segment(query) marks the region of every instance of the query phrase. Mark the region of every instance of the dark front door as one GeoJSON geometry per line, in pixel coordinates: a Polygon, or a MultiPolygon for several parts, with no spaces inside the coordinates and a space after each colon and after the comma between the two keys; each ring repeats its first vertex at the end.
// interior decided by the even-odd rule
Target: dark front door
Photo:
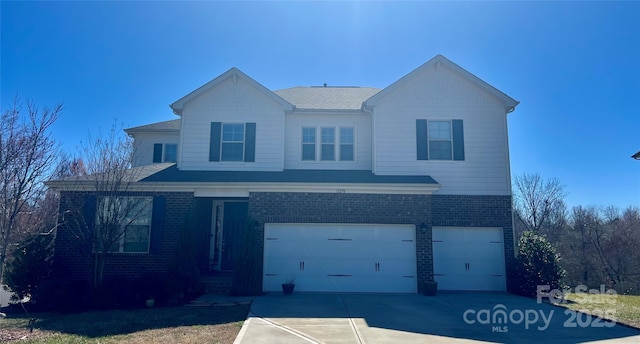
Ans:
{"type": "Polygon", "coordinates": [[[232,271],[234,266],[235,257],[238,250],[239,245],[242,238],[242,234],[247,224],[248,212],[248,202],[224,202],[223,219],[222,246],[221,269],[224,271],[232,271]]]}

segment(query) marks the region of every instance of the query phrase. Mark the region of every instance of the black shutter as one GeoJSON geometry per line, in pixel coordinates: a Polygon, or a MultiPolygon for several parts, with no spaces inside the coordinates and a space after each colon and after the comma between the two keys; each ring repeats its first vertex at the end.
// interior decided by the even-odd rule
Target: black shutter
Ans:
{"type": "Polygon", "coordinates": [[[162,161],[162,155],[163,145],[159,143],[155,143],[157,144],[154,144],[153,155],[153,163],[161,163],[162,161]]]}
{"type": "Polygon", "coordinates": [[[255,162],[255,155],[256,127],[256,123],[246,123],[245,128],[245,147],[244,162],[255,162]]]}
{"type": "Polygon", "coordinates": [[[160,254],[162,251],[162,247],[164,235],[165,213],[165,196],[153,196],[152,215],[150,237],[149,254],[160,254]]]}
{"type": "Polygon", "coordinates": [[[453,160],[465,160],[464,142],[463,121],[461,120],[452,120],[453,147],[453,160]]]}
{"type": "Polygon", "coordinates": [[[221,122],[211,122],[210,140],[210,144],[209,161],[220,161],[220,157],[221,135],[221,122]]]}
{"type": "Polygon", "coordinates": [[[427,120],[421,119],[416,119],[416,142],[417,156],[417,160],[428,160],[428,148],[427,125],[427,120]]]}
{"type": "Polygon", "coordinates": [[[86,229],[90,232],[94,230],[96,216],[97,206],[97,197],[94,195],[85,195],[84,198],[83,213],[84,223],[87,227],[86,229]]]}

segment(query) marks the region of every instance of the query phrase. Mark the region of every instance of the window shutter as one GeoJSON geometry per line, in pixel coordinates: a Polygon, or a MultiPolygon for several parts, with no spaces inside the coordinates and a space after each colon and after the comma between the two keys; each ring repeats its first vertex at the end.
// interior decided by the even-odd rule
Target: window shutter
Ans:
{"type": "Polygon", "coordinates": [[[221,122],[211,122],[210,140],[210,144],[209,161],[220,161],[220,157],[221,135],[221,122]]]}
{"type": "Polygon", "coordinates": [[[421,119],[416,119],[416,142],[417,156],[417,160],[428,160],[428,149],[427,126],[427,120],[421,119]]]}
{"type": "Polygon", "coordinates": [[[452,120],[453,149],[453,160],[465,160],[464,141],[463,124],[463,120],[452,120]]]}
{"type": "Polygon", "coordinates": [[[165,200],[165,196],[153,196],[152,212],[151,227],[150,233],[149,254],[160,254],[162,250],[162,246],[164,235],[164,230],[165,200]]]}
{"type": "Polygon", "coordinates": [[[256,130],[256,123],[246,123],[245,128],[245,147],[244,162],[255,162],[255,152],[256,130]]]}
{"type": "Polygon", "coordinates": [[[94,195],[85,195],[84,199],[83,212],[84,223],[89,231],[94,231],[95,222],[97,207],[97,197],[94,195]]]}
{"type": "Polygon", "coordinates": [[[162,155],[163,145],[159,143],[155,143],[157,144],[154,144],[153,155],[153,163],[161,163],[162,161],[162,155]]]}

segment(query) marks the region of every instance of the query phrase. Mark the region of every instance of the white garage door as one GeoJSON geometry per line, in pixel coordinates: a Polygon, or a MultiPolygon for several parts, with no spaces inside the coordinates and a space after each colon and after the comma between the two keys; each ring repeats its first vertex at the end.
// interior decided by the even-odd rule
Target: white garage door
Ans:
{"type": "Polygon", "coordinates": [[[383,292],[416,293],[416,270],[415,225],[371,225],[349,224],[265,224],[264,270],[263,291],[281,291],[281,284],[291,278],[295,278],[295,291],[336,292],[383,292]]]}
{"type": "Polygon", "coordinates": [[[502,228],[473,228],[433,227],[433,235],[434,277],[438,284],[438,290],[491,290],[502,291],[506,289],[504,248],[502,228]]]}

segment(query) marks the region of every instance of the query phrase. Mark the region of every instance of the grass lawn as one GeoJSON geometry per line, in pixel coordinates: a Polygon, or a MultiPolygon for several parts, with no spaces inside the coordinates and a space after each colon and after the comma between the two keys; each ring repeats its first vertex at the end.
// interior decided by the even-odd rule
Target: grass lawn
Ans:
{"type": "Polygon", "coordinates": [[[640,328],[640,296],[626,295],[607,295],[589,294],[579,293],[581,294],[572,293],[568,295],[568,302],[560,305],[576,311],[580,311],[608,319],[618,321],[616,322],[640,328]]]}
{"type": "Polygon", "coordinates": [[[189,343],[233,343],[249,311],[250,305],[237,305],[226,307],[175,307],[128,310],[97,311],[72,314],[59,314],[49,313],[31,314],[37,320],[33,334],[28,331],[28,318],[9,315],[6,319],[0,319],[0,342],[12,339],[18,339],[26,334],[26,340],[15,341],[15,343],[43,343],[47,344],[60,343],[189,343]]]}

